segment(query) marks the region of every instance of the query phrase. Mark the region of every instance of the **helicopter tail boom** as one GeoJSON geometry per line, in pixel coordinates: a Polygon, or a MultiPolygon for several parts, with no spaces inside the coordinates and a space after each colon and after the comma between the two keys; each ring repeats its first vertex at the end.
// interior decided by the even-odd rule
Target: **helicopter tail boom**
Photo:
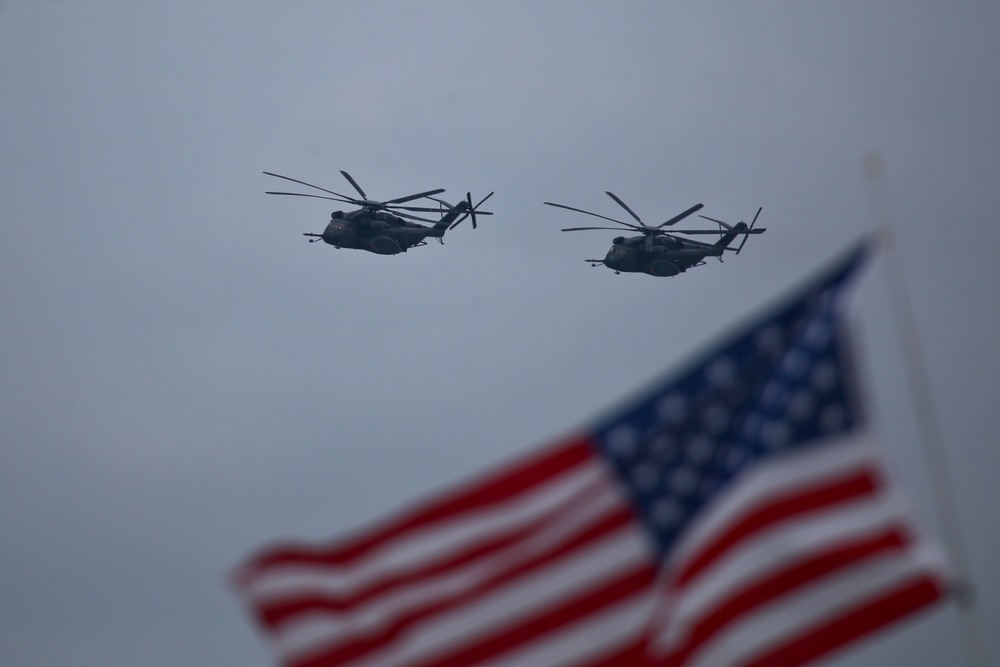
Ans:
{"type": "Polygon", "coordinates": [[[731,229],[727,230],[719,240],[712,245],[718,249],[721,255],[722,251],[729,249],[729,244],[739,235],[746,232],[748,228],[746,224],[741,222],[733,226],[731,229]]]}
{"type": "Polygon", "coordinates": [[[467,211],[469,206],[466,200],[459,201],[459,203],[447,210],[440,220],[433,225],[432,232],[428,235],[434,237],[443,237],[445,233],[456,220],[461,215],[467,211]]]}
{"type": "MultiPolygon", "coordinates": [[[[757,212],[749,226],[744,222],[740,222],[732,226],[726,224],[727,230],[723,235],[713,246],[720,249],[720,252],[726,250],[733,250],[737,255],[741,251],[747,240],[750,234],[758,234],[762,233],[766,230],[762,228],[753,229],[762,210],[762,206],[757,212]],[[739,235],[744,236],[741,242],[736,249],[728,246],[739,235]]],[[[727,223],[711,218],[706,218],[724,225],[727,223]]]]}

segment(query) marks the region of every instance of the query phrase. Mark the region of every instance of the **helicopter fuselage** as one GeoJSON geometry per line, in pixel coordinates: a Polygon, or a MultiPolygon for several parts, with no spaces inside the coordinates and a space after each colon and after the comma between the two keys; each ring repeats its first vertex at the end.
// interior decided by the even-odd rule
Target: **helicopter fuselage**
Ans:
{"type": "Polygon", "coordinates": [[[334,212],[322,235],[322,240],[329,245],[339,248],[359,249],[382,255],[392,255],[401,253],[412,247],[423,244],[426,237],[430,236],[435,237],[443,235],[443,231],[410,222],[384,211],[373,212],[362,210],[344,213],[339,211],[334,212]]]}
{"type": "Polygon", "coordinates": [[[659,236],[648,239],[644,236],[616,237],[603,262],[607,267],[619,272],[645,273],[653,276],[664,277],[674,276],[684,272],[688,269],[703,264],[705,256],[718,256],[722,254],[721,248],[700,244],[696,247],[681,239],[669,236],[659,236]]]}

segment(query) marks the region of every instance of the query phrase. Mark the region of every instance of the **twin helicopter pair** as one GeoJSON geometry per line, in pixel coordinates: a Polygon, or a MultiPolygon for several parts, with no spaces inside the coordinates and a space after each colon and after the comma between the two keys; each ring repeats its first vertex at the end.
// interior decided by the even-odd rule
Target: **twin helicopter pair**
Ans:
{"type": "MultiPolygon", "coordinates": [[[[445,190],[436,189],[384,201],[370,200],[351,175],[340,171],[361,197],[348,196],[295,179],[269,172],[265,174],[328,193],[324,195],[289,192],[269,192],[265,194],[308,197],[331,200],[361,207],[353,211],[335,211],[322,234],[306,233],[311,242],[323,241],[338,248],[358,249],[385,255],[394,255],[425,244],[427,238],[437,238],[442,244],[445,232],[470,217],[473,228],[477,227],[477,216],[493,214],[478,209],[493,193],[493,191],[473,206],[471,192],[454,206],[436,196],[445,190]],[[421,198],[436,202],[437,207],[403,205],[421,198]],[[438,220],[417,216],[412,213],[437,213],[438,220]]],[[[754,227],[762,208],[758,210],[749,226],[742,221],[734,225],[703,215],[698,216],[718,224],[718,229],[673,229],[673,225],[698,211],[704,206],[699,203],[657,226],[646,225],[616,194],[605,192],[636,221],[627,222],[574,207],[548,202],[544,204],[585,214],[615,223],[624,227],[570,227],[560,231],[601,230],[623,231],[623,228],[639,232],[638,236],[617,236],[603,260],[593,259],[585,260],[595,266],[602,264],[616,272],[644,273],[659,277],[671,277],[703,264],[706,257],[716,257],[721,261],[725,251],[740,252],[750,234],[762,234],[766,229],[754,227]],[[718,234],[720,238],[712,244],[685,238],[683,236],[718,234]],[[739,236],[744,237],[735,249],[729,245],[739,236]]]]}

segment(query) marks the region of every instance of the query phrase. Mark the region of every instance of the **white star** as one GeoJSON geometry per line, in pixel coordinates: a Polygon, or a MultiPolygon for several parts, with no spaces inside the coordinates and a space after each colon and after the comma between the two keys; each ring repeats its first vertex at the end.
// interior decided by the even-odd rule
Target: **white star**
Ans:
{"type": "Polygon", "coordinates": [[[786,422],[781,420],[769,421],[764,425],[761,431],[761,439],[764,445],[772,449],[784,446],[789,442],[791,435],[791,430],[786,422]]]}
{"type": "Polygon", "coordinates": [[[683,507],[675,501],[668,499],[664,499],[656,502],[652,508],[651,512],[654,523],[662,528],[671,528],[678,522],[683,513],[683,507]]]}
{"type": "Polygon", "coordinates": [[[785,356],[781,363],[781,369],[783,373],[790,378],[795,379],[801,378],[809,366],[809,358],[801,350],[795,349],[791,349],[785,356]]]}
{"type": "Polygon", "coordinates": [[[718,435],[724,431],[729,424],[731,415],[730,411],[723,403],[712,404],[705,408],[701,415],[702,423],[710,433],[718,435]]]}
{"type": "Polygon", "coordinates": [[[772,324],[757,333],[754,341],[755,345],[760,352],[773,356],[780,352],[783,342],[783,336],[780,328],[776,325],[772,324]]]}
{"type": "Polygon", "coordinates": [[[727,389],[731,388],[736,382],[736,365],[729,357],[720,357],[708,366],[706,370],[706,376],[709,383],[717,388],[727,389]]]}
{"type": "Polygon", "coordinates": [[[814,348],[812,349],[818,349],[825,345],[829,340],[832,334],[830,324],[824,319],[814,319],[808,326],[804,334],[804,340],[814,348]]]}
{"type": "Polygon", "coordinates": [[[660,472],[658,468],[655,464],[648,462],[644,462],[635,467],[632,471],[632,479],[636,486],[641,490],[647,492],[652,490],[660,480],[660,472]]]}
{"type": "Polygon", "coordinates": [[[679,393],[674,392],[668,395],[661,400],[657,407],[657,412],[662,419],[673,424],[678,424],[682,422],[687,418],[688,410],[687,401],[685,397],[679,393]]]}
{"type": "Polygon", "coordinates": [[[710,439],[704,436],[700,436],[694,438],[686,448],[686,457],[692,464],[700,466],[710,459],[714,449],[714,442],[710,439]]]}
{"type": "Polygon", "coordinates": [[[634,429],[626,425],[617,428],[608,435],[608,443],[610,448],[614,453],[623,458],[630,458],[635,455],[637,447],[637,438],[634,429]]]}
{"type": "Polygon", "coordinates": [[[799,390],[791,398],[787,407],[790,416],[798,423],[802,423],[808,420],[812,415],[815,409],[815,401],[810,392],[806,390],[799,390]]]}
{"type": "Polygon", "coordinates": [[[725,458],[725,464],[727,469],[731,471],[735,470],[743,463],[746,458],[747,454],[746,450],[741,447],[733,447],[727,454],[725,458]]]}
{"type": "Polygon", "coordinates": [[[682,467],[674,470],[670,475],[669,485],[671,490],[680,495],[688,495],[695,489],[701,477],[690,468],[682,467]]]}
{"type": "Polygon", "coordinates": [[[810,379],[812,386],[818,391],[824,393],[830,391],[836,385],[838,374],[835,364],[829,360],[824,360],[814,366],[810,379]]]}
{"type": "Polygon", "coordinates": [[[720,482],[719,478],[712,476],[706,476],[702,481],[697,492],[701,498],[705,498],[711,495],[718,487],[720,482]]]}
{"type": "Polygon", "coordinates": [[[650,452],[659,462],[667,462],[674,457],[677,452],[676,441],[671,435],[661,434],[650,443],[650,452]]]}
{"type": "Polygon", "coordinates": [[[759,413],[754,412],[748,416],[744,424],[743,433],[744,431],[744,437],[751,439],[755,438],[760,427],[761,427],[763,420],[759,413]]]}
{"type": "Polygon", "coordinates": [[[784,384],[776,380],[770,380],[761,392],[761,401],[762,405],[773,407],[777,407],[787,397],[787,389],[784,384]]]}

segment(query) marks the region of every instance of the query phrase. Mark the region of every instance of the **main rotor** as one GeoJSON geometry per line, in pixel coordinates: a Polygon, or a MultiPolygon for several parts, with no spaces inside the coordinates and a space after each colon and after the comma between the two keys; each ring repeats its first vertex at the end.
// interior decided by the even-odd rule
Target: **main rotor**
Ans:
{"type": "MultiPolygon", "coordinates": [[[[699,203],[662,223],[656,226],[646,225],[635,212],[616,195],[608,190],[604,192],[630,214],[636,223],[624,221],[570,206],[549,202],[543,202],[548,205],[582,213],[609,221],[644,234],[648,238],[660,235],[682,234],[687,235],[713,235],[731,231],[746,235],[753,234],[759,234],[765,231],[761,228],[753,229],[762,208],[758,210],[749,226],[742,222],[734,225],[715,218],[699,214],[700,217],[718,224],[720,228],[716,230],[696,229],[672,229],[673,225],[703,208],[703,204],[699,203]]],[[[620,227],[577,227],[565,228],[560,231],[603,230],[621,231],[620,227]]]]}
{"type": "MultiPolygon", "coordinates": [[[[654,226],[645,224],[637,214],[614,193],[608,191],[604,192],[618,204],[633,218],[635,222],[628,222],[570,206],[545,201],[544,204],[570,210],[606,220],[639,232],[649,237],[673,233],[713,233],[702,230],[683,230],[663,229],[671,226],[693,214],[703,208],[703,204],[699,203],[660,224],[654,226]]],[[[621,231],[620,227],[598,227],[574,227],[562,229],[562,231],[603,230],[609,230],[621,231]]]]}
{"type": "Polygon", "coordinates": [[[331,196],[293,192],[284,192],[270,191],[265,194],[317,198],[355,205],[368,212],[386,211],[403,218],[436,224],[436,220],[416,216],[407,212],[438,212],[439,208],[408,206],[401,206],[404,203],[442,193],[446,190],[440,188],[383,201],[369,199],[365,192],[348,172],[341,170],[340,172],[359,194],[360,198],[346,195],[299,180],[275,173],[265,171],[264,174],[292,182],[324,192],[331,196]]]}

